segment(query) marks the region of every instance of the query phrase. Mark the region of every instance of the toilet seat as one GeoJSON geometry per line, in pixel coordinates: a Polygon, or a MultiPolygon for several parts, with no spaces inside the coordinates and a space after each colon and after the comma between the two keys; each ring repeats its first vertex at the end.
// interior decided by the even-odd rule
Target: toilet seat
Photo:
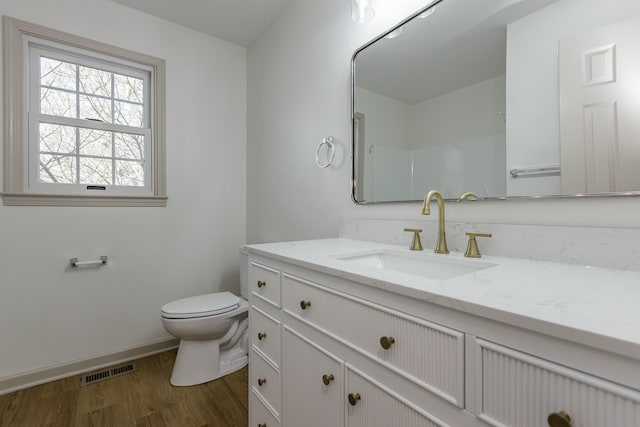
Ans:
{"type": "Polygon", "coordinates": [[[161,309],[161,313],[162,317],[170,319],[185,319],[214,316],[230,312],[237,309],[240,305],[241,298],[229,292],[219,292],[189,297],[174,301],[165,305],[161,309]]]}

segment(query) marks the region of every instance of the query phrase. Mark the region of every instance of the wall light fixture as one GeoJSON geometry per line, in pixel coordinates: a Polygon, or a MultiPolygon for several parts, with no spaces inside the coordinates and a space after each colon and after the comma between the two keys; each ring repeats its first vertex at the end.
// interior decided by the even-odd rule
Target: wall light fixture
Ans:
{"type": "Polygon", "coordinates": [[[351,15],[353,20],[357,23],[365,23],[371,20],[375,15],[375,11],[372,5],[372,0],[351,0],[351,15]]]}

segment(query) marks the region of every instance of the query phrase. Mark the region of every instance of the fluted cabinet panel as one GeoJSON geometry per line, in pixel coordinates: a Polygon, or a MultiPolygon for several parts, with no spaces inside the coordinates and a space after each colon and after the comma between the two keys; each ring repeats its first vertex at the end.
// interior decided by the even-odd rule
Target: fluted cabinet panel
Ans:
{"type": "Polygon", "coordinates": [[[383,364],[407,378],[460,407],[463,407],[464,383],[464,333],[435,324],[316,284],[284,273],[283,278],[283,307],[285,311],[316,328],[353,347],[367,356],[383,364]],[[380,342],[382,337],[393,338],[393,342],[389,349],[383,349],[380,342]],[[302,301],[312,303],[304,309],[300,305],[302,301]]]}
{"type": "Polygon", "coordinates": [[[580,427],[635,427],[640,426],[640,395],[638,391],[603,380],[599,378],[482,340],[478,340],[481,367],[482,419],[495,426],[536,427],[548,425],[547,418],[550,414],[564,411],[571,417],[573,426],[580,427]]]}
{"type": "Polygon", "coordinates": [[[388,427],[392,426],[413,427],[449,427],[436,417],[418,408],[395,394],[380,384],[362,374],[351,367],[347,367],[347,393],[359,395],[359,400],[355,401],[355,405],[347,404],[346,427],[388,427]]]}

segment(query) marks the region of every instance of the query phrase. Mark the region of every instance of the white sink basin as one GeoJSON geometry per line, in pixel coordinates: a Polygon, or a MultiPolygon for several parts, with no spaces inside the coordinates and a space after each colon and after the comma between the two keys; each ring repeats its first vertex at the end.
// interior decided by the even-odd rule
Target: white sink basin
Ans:
{"type": "Polygon", "coordinates": [[[455,259],[449,258],[445,255],[440,255],[423,253],[417,254],[411,254],[386,250],[380,250],[371,252],[363,253],[340,255],[335,257],[337,259],[356,263],[366,266],[382,270],[388,270],[411,274],[434,279],[449,279],[489,268],[497,264],[464,259],[455,259]]]}

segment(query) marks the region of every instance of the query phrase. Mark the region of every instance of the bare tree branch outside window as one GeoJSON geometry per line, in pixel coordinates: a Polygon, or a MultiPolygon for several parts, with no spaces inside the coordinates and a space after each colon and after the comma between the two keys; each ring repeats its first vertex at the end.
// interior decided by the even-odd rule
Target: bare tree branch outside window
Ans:
{"type": "MultiPolygon", "coordinates": [[[[145,138],[143,133],[119,132],[112,126],[106,129],[41,122],[39,126],[40,182],[57,183],[135,186],[144,186],[145,138]]],[[[130,128],[145,128],[144,81],[139,78],[90,67],[77,63],[67,62],[42,56],[40,63],[40,113],[56,117],[66,117],[94,123],[102,123],[130,128]]]]}

